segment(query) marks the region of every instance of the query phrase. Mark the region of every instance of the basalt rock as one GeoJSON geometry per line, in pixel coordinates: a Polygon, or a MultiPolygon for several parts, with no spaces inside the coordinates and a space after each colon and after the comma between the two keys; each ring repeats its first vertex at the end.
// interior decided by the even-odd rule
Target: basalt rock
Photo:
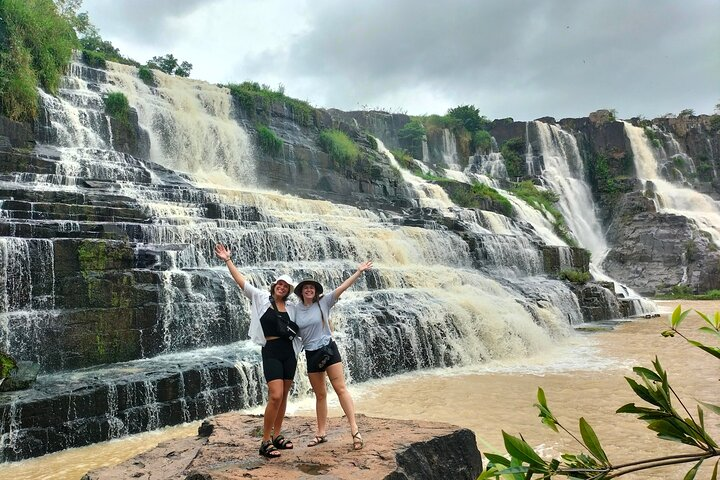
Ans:
{"type": "Polygon", "coordinates": [[[625,311],[620,301],[614,293],[614,284],[606,284],[591,282],[571,286],[578,299],[584,318],[586,322],[594,322],[617,319],[624,317],[628,317],[630,312],[625,311]]]}

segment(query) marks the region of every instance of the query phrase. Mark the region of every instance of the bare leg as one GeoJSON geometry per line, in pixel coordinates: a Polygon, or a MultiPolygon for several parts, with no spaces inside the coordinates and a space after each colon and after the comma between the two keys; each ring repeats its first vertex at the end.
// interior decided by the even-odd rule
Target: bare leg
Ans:
{"type": "Polygon", "coordinates": [[[263,442],[271,439],[271,434],[274,423],[275,424],[278,413],[283,400],[283,385],[284,381],[280,379],[268,381],[268,402],[265,409],[263,427],[263,442]]]}
{"type": "Polygon", "coordinates": [[[351,434],[355,434],[358,430],[355,417],[354,403],[345,382],[343,367],[342,363],[337,363],[327,367],[326,371],[330,380],[331,384],[337,395],[341,406],[349,422],[351,430],[351,434]]]}
{"type": "Polygon", "coordinates": [[[283,380],[283,393],[282,397],[273,425],[273,437],[277,437],[281,432],[282,425],[284,418],[286,410],[288,398],[289,393],[292,386],[293,382],[292,380],[283,380]]]}
{"type": "Polygon", "coordinates": [[[325,372],[308,373],[310,382],[316,398],[317,433],[316,434],[321,437],[326,436],[327,406],[327,392],[325,380],[325,372]]]}

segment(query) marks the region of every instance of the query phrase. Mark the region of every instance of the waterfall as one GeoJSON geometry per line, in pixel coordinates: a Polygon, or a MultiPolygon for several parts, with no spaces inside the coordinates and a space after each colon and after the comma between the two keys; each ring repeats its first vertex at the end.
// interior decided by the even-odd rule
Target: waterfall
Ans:
{"type": "Polygon", "coordinates": [[[386,148],[384,144],[379,138],[374,138],[378,146],[378,151],[384,155],[389,161],[391,165],[400,171],[404,181],[409,184],[412,188],[419,207],[424,207],[437,208],[442,210],[446,210],[454,205],[444,190],[440,186],[430,183],[419,178],[400,166],[392,153],[386,148]]]}
{"type": "Polygon", "coordinates": [[[720,247],[720,208],[715,200],[708,196],[691,189],[676,185],[661,177],[659,173],[659,159],[650,141],[645,134],[644,130],[625,122],[624,127],[632,149],[637,176],[647,184],[652,184],[651,189],[654,193],[654,201],[659,212],[681,215],[694,221],[699,229],[710,234],[714,243],[720,247]]]}
{"type": "Polygon", "coordinates": [[[448,129],[444,127],[442,138],[442,157],[444,162],[450,170],[460,171],[463,169],[459,164],[459,160],[457,151],[457,147],[454,134],[448,129]]]}
{"type": "Polygon", "coordinates": [[[127,96],[130,104],[137,110],[140,124],[150,135],[150,160],[177,171],[194,174],[197,180],[216,185],[254,184],[255,180],[255,164],[253,159],[248,135],[235,119],[230,94],[227,89],[202,82],[165,74],[157,70],[153,71],[157,87],[149,87],[138,77],[136,68],[120,64],[109,63],[108,79],[127,96]]]}
{"type": "Polygon", "coordinates": [[[525,158],[527,174],[528,176],[532,176],[536,175],[534,163],[534,154],[531,142],[530,141],[530,122],[525,122],[525,139],[526,151],[525,158]]]}
{"type": "Polygon", "coordinates": [[[552,190],[558,194],[558,206],[564,217],[571,232],[583,247],[591,251],[593,261],[597,261],[608,249],[601,226],[596,214],[590,189],[584,178],[584,170],[582,160],[575,137],[553,125],[535,121],[540,147],[544,165],[542,176],[552,190]]]}
{"type": "MultiPolygon", "coordinates": [[[[468,172],[484,175],[494,180],[504,180],[508,178],[507,171],[503,157],[500,152],[495,151],[487,154],[471,156],[468,168],[468,172]]],[[[497,187],[497,182],[493,182],[493,187],[497,187]]]]}
{"type": "MultiPolygon", "coordinates": [[[[297,278],[315,278],[329,289],[338,286],[364,259],[374,260],[375,268],[362,276],[333,309],[333,322],[350,381],[358,382],[425,368],[471,365],[493,359],[524,357],[547,349],[573,332],[572,325],[582,322],[582,313],[572,292],[564,283],[543,277],[541,246],[545,239],[562,246],[541,220],[535,230],[530,213],[518,220],[460,208],[437,186],[402,170],[379,141],[388,162],[400,170],[419,207],[429,207],[454,228],[438,224],[420,227],[397,215],[257,189],[256,164],[247,133],[237,121],[228,89],[156,73],[157,87],[144,85],[133,67],[109,64],[107,74],[73,63],[58,97],[41,97],[55,135],[55,152],[44,157],[46,172],[21,178],[13,188],[29,199],[2,202],[7,214],[22,216],[5,230],[18,235],[0,239],[0,286],[2,293],[0,345],[18,358],[38,360],[48,371],[38,379],[37,389],[14,394],[12,412],[51,405],[68,425],[79,431],[96,421],[104,438],[68,437],[51,448],[64,448],[262,403],[265,394],[259,348],[246,340],[250,306],[212,250],[216,242],[227,245],[237,266],[251,283],[265,289],[278,272],[297,278]],[[114,151],[101,94],[119,89],[125,93],[149,139],[149,160],[114,151]],[[87,321],[87,336],[100,354],[111,347],[128,360],[109,365],[77,370],[77,352],[62,349],[65,330],[87,321]],[[97,294],[82,305],[72,288],[72,281],[97,294]],[[112,305],[112,323],[96,311],[112,305]],[[34,230],[53,233],[42,239],[29,238],[34,230]],[[73,265],[53,269],[62,258],[73,265]],[[38,203],[39,194],[55,199],[38,203]],[[52,396],[64,391],[64,402],[52,396]]],[[[33,441],[27,426],[0,426],[3,448],[0,459],[18,459],[16,449],[33,441]]],[[[306,379],[300,374],[298,392],[306,392],[306,379]]],[[[58,433],[48,425],[46,437],[58,433]]]]}

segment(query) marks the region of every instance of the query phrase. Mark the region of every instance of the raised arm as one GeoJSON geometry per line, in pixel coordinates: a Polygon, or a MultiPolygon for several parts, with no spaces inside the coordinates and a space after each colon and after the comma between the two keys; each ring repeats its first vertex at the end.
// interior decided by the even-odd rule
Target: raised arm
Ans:
{"type": "Polygon", "coordinates": [[[367,261],[360,264],[355,272],[339,286],[335,290],[335,296],[339,299],[340,295],[348,288],[355,283],[362,273],[372,268],[372,261],[367,261]]]}
{"type": "Polygon", "coordinates": [[[232,277],[240,287],[242,289],[244,289],[246,280],[244,276],[240,272],[234,264],[233,264],[230,251],[222,244],[217,244],[215,247],[215,253],[219,258],[225,262],[228,267],[232,277]]]}

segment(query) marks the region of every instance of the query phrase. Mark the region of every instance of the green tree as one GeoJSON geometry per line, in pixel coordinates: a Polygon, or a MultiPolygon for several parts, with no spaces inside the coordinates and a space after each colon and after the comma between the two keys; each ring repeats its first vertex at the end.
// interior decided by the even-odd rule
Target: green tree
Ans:
{"type": "Polygon", "coordinates": [[[400,141],[404,142],[409,146],[414,149],[420,148],[422,144],[422,140],[426,137],[426,130],[422,122],[417,119],[412,119],[398,131],[398,137],[400,141]]]}
{"type": "MultiPolygon", "coordinates": [[[[562,454],[561,459],[543,460],[524,439],[502,432],[505,446],[510,457],[491,453],[484,453],[489,462],[487,470],[481,474],[478,480],[505,477],[515,480],[548,479],[561,476],[576,479],[604,480],[618,477],[631,473],[674,464],[693,463],[683,480],[693,480],[704,461],[716,458],[711,480],[717,480],[720,461],[720,447],[705,428],[705,411],[700,405],[716,415],[720,415],[720,405],[699,401],[694,415],[670,385],[667,374],[657,358],[652,363],[652,369],[640,366],[632,368],[641,381],[626,377],[628,383],[634,392],[645,404],[629,403],[619,408],[616,413],[624,413],[636,415],[648,424],[648,428],[657,433],[658,438],[693,446],[698,450],[694,453],[668,455],[657,458],[637,460],[623,464],[612,463],[605,452],[599,439],[590,425],[583,417],[579,419],[580,438],[564,426],[549,408],[543,389],[539,388],[537,393],[539,416],[543,423],[556,432],[561,429],[578,443],[584,451],[577,454],[562,454]]],[[[691,310],[683,311],[679,305],[670,317],[670,329],[663,332],[663,336],[671,337],[677,335],[716,359],[720,359],[720,347],[710,346],[686,337],[678,328],[691,310]]],[[[706,324],[700,330],[720,340],[720,312],[716,312],[713,319],[697,311],[706,324]]]]}
{"type": "Polygon", "coordinates": [[[155,56],[146,63],[149,68],[157,69],[171,75],[174,75],[184,77],[189,77],[193,65],[186,61],[181,62],[175,58],[173,54],[168,54],[161,56],[155,56]]]}
{"type": "Polygon", "coordinates": [[[472,105],[462,105],[448,110],[448,116],[452,117],[458,120],[463,127],[471,134],[486,127],[489,123],[486,117],[480,116],[479,109],[472,105]]]}
{"type": "Polygon", "coordinates": [[[522,177],[525,173],[525,162],[523,156],[525,148],[525,141],[519,137],[514,137],[503,143],[500,150],[503,157],[508,175],[511,179],[515,177],[522,177]]]}

